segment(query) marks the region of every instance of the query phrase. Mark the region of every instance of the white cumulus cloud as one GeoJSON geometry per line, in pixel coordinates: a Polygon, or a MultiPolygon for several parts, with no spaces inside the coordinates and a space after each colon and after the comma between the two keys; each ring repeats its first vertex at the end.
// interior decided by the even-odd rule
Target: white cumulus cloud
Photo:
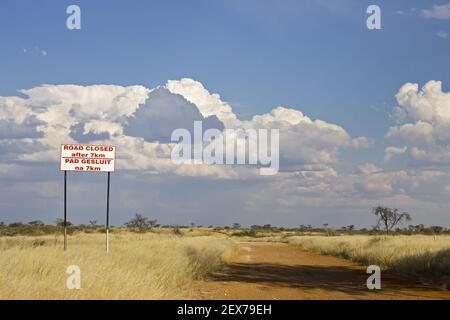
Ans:
{"type": "Polygon", "coordinates": [[[446,20],[450,19],[450,3],[439,5],[434,5],[430,8],[422,10],[422,15],[427,18],[432,18],[442,20],[446,20]]]}
{"type": "MultiPolygon", "coordinates": [[[[386,138],[394,144],[394,147],[401,148],[408,147],[410,158],[415,165],[446,165],[450,164],[450,93],[442,91],[442,83],[439,81],[429,81],[420,90],[418,84],[408,83],[402,86],[396,95],[396,98],[399,105],[396,109],[396,114],[401,115],[398,126],[391,127],[386,134],[386,138]]],[[[397,149],[390,148],[391,153],[397,149]]]]}

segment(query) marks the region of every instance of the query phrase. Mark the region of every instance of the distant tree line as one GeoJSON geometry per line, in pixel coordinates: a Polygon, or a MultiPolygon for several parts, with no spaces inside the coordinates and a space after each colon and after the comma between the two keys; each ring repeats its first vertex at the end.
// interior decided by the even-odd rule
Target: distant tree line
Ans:
{"type": "MultiPolygon", "coordinates": [[[[238,236],[255,236],[271,233],[287,232],[304,234],[319,233],[331,236],[342,234],[362,234],[375,235],[379,234],[404,235],[422,234],[429,235],[450,234],[450,229],[440,226],[426,226],[422,224],[415,225],[411,224],[405,226],[405,222],[409,222],[413,219],[410,214],[394,209],[379,206],[372,209],[371,213],[376,216],[376,224],[370,228],[356,228],[355,225],[348,225],[337,228],[331,228],[327,222],[320,227],[302,224],[297,227],[278,227],[270,224],[258,225],[252,225],[249,227],[244,227],[239,223],[234,223],[230,226],[208,226],[208,228],[217,232],[222,232],[238,236]]],[[[52,234],[61,232],[64,225],[63,219],[58,219],[52,224],[46,224],[39,220],[34,220],[27,223],[17,222],[6,224],[0,220],[0,236],[29,235],[39,235],[52,234]]],[[[181,229],[188,229],[193,230],[195,223],[190,223],[190,226],[176,225],[165,225],[161,226],[156,219],[151,219],[141,214],[137,213],[124,225],[129,231],[142,233],[146,232],[150,232],[155,228],[170,228],[175,235],[181,235],[181,229]]],[[[68,234],[78,231],[89,233],[100,232],[105,232],[103,225],[98,224],[96,220],[90,220],[88,224],[75,225],[67,220],[68,234]]],[[[204,228],[200,224],[196,228],[204,228]]],[[[114,232],[114,226],[110,229],[114,232]]]]}

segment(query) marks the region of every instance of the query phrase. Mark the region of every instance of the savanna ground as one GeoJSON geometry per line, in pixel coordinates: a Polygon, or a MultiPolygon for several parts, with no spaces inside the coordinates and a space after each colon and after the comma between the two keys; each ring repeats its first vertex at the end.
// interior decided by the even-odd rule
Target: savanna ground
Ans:
{"type": "Polygon", "coordinates": [[[27,237],[20,236],[0,238],[0,299],[179,299],[191,297],[192,282],[205,276],[220,267],[232,249],[232,241],[224,238],[207,236],[186,237],[149,233],[140,234],[124,232],[110,234],[110,253],[105,252],[105,234],[77,234],[69,237],[68,250],[63,252],[63,238],[53,236],[27,237]],[[81,270],[81,290],[68,290],[65,284],[69,275],[66,271],[69,265],[78,265],[81,270]]]}
{"type": "Polygon", "coordinates": [[[139,233],[117,230],[110,235],[110,251],[107,255],[104,250],[104,233],[76,233],[70,236],[68,251],[62,252],[63,238],[59,235],[0,237],[0,299],[450,299],[450,235],[435,236],[415,235],[408,236],[350,235],[327,236],[321,235],[298,235],[290,233],[261,234],[257,237],[233,236],[233,232],[217,232],[212,229],[195,228],[177,233],[158,231],[139,233]],[[379,265],[382,269],[382,291],[369,291],[366,286],[366,265],[379,265]],[[67,290],[66,285],[67,275],[66,270],[69,265],[78,265],[81,270],[81,290],[67,290]]]}

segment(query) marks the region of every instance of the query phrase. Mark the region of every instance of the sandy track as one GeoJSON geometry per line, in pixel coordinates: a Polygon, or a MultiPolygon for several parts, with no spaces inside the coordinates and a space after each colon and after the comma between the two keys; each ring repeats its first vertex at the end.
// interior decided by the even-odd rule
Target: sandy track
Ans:
{"type": "Polygon", "coordinates": [[[199,281],[194,284],[194,298],[201,299],[450,299],[450,291],[424,285],[414,281],[389,272],[381,272],[382,291],[369,291],[366,286],[366,280],[368,276],[364,267],[343,259],[306,252],[290,245],[278,243],[240,243],[237,253],[228,265],[205,281],[199,281]]]}

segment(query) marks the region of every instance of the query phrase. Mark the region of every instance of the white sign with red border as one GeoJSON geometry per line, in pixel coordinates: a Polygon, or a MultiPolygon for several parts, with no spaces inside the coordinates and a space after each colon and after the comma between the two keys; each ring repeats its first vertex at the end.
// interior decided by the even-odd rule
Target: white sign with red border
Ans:
{"type": "Polygon", "coordinates": [[[61,156],[60,167],[62,171],[98,172],[114,172],[115,168],[115,156],[116,146],[83,145],[65,144],[61,146],[61,156]]]}

